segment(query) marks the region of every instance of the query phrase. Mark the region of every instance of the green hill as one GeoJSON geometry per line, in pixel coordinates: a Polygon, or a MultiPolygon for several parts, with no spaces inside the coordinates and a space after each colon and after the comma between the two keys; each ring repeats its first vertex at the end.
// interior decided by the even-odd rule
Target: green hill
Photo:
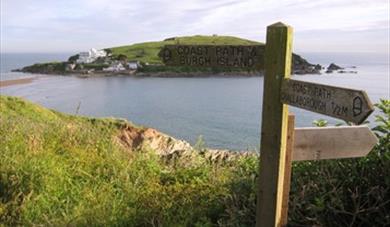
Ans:
{"type": "Polygon", "coordinates": [[[129,60],[137,60],[142,62],[146,62],[154,64],[158,64],[162,63],[160,58],[158,57],[158,53],[164,45],[173,44],[186,44],[209,45],[246,45],[261,44],[261,43],[245,39],[235,37],[231,36],[220,36],[212,35],[214,36],[209,36],[195,35],[197,36],[175,37],[166,39],[163,41],[149,42],[141,43],[125,46],[109,48],[112,52],[113,55],[118,55],[122,54],[127,56],[129,60]]]}
{"type": "MultiPolygon", "coordinates": [[[[74,69],[68,70],[66,65],[70,62],[74,63],[75,59],[79,58],[78,54],[69,57],[68,62],[55,62],[31,65],[18,70],[24,72],[50,74],[73,74],[78,73],[85,74],[87,70],[94,70],[103,74],[102,69],[109,66],[114,61],[120,60],[131,61],[140,61],[143,66],[137,69],[137,75],[142,76],[159,76],[163,77],[180,76],[185,76],[190,77],[194,76],[217,75],[221,73],[225,75],[230,74],[235,76],[240,75],[248,76],[249,75],[261,75],[254,69],[222,67],[204,67],[182,66],[167,66],[163,64],[158,54],[165,45],[179,44],[208,45],[264,45],[263,43],[240,38],[231,36],[216,36],[218,35],[208,36],[197,35],[193,36],[177,37],[168,38],[162,41],[138,43],[136,44],[103,49],[112,54],[112,56],[98,59],[95,62],[87,64],[77,64],[74,69]]],[[[293,53],[291,66],[293,74],[320,74],[322,66],[313,64],[297,54],[293,53]]]]}

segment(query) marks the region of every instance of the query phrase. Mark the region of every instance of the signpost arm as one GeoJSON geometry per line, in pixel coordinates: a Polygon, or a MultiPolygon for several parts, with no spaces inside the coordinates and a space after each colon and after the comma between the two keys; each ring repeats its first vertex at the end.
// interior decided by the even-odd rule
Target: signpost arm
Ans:
{"type": "Polygon", "coordinates": [[[267,33],[265,55],[265,73],[263,103],[261,144],[259,183],[259,187],[257,195],[257,203],[256,226],[261,227],[277,226],[281,224],[281,213],[285,160],[285,154],[286,148],[288,112],[287,106],[280,102],[280,92],[283,79],[289,78],[291,69],[292,47],[292,28],[281,23],[277,23],[267,27],[267,33]]]}
{"type": "Polygon", "coordinates": [[[292,161],[292,157],[294,145],[295,120],[295,116],[293,114],[289,114],[288,119],[287,140],[287,144],[285,160],[285,172],[283,186],[282,212],[281,217],[281,226],[287,226],[288,220],[288,208],[289,198],[291,179],[292,161]]]}

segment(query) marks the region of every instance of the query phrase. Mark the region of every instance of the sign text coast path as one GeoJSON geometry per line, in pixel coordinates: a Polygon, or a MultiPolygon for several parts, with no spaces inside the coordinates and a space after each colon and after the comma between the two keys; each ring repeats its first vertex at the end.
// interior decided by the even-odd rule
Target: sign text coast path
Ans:
{"type": "Polygon", "coordinates": [[[360,124],[373,112],[374,108],[367,95],[364,91],[319,84],[300,81],[291,79],[287,79],[282,82],[281,96],[281,100],[283,103],[333,117],[357,124],[360,124]]]}

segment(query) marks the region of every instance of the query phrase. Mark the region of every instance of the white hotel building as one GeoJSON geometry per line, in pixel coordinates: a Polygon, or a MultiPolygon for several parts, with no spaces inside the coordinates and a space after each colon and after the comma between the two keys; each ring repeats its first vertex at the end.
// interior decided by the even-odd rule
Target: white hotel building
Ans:
{"type": "Polygon", "coordinates": [[[91,63],[96,60],[96,59],[100,57],[104,57],[108,55],[107,54],[104,50],[97,50],[93,48],[92,48],[87,52],[80,52],[79,54],[79,58],[77,59],[77,63],[91,63]]]}

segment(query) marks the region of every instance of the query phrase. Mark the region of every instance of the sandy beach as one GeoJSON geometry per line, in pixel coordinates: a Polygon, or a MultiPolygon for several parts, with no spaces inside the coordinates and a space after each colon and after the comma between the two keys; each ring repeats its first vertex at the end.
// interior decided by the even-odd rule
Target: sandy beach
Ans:
{"type": "Polygon", "coordinates": [[[35,81],[36,77],[29,77],[31,78],[26,78],[10,80],[6,80],[2,81],[0,79],[0,87],[3,87],[15,85],[26,84],[31,83],[34,79],[35,81]]]}

